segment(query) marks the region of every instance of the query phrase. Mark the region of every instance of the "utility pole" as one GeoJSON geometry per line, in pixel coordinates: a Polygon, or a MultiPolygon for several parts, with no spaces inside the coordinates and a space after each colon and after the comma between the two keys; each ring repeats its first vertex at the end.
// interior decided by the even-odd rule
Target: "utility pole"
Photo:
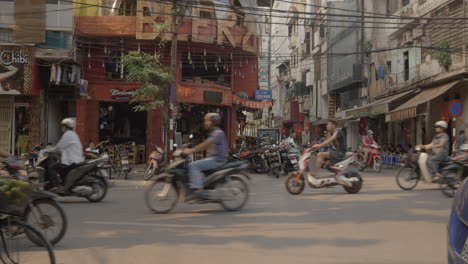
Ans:
{"type": "MultiPolygon", "coordinates": [[[[269,19],[269,36],[268,61],[268,90],[272,91],[271,90],[271,63],[272,57],[271,53],[272,39],[272,6],[273,0],[270,0],[269,19]]],[[[268,110],[268,126],[271,127],[272,127],[273,124],[271,116],[271,112],[272,108],[270,107],[268,110]]]]}
{"type": "Polygon", "coordinates": [[[173,126],[174,128],[174,103],[172,100],[172,94],[173,88],[176,84],[177,60],[177,40],[178,36],[177,17],[177,0],[172,0],[172,18],[171,29],[172,33],[171,48],[171,59],[170,70],[172,77],[173,75],[173,80],[169,89],[168,97],[169,105],[169,121],[165,128],[165,136],[166,140],[165,141],[167,145],[167,152],[171,158],[172,154],[172,151],[174,135],[173,126]]]}

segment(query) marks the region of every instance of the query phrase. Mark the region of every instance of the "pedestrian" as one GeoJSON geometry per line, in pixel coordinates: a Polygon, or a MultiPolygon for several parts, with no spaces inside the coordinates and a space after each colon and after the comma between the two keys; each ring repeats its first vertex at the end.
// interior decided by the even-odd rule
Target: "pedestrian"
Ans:
{"type": "Polygon", "coordinates": [[[460,149],[463,144],[467,143],[467,139],[465,135],[465,131],[463,130],[462,129],[459,133],[459,135],[456,139],[454,151],[456,151],[460,149]]]}

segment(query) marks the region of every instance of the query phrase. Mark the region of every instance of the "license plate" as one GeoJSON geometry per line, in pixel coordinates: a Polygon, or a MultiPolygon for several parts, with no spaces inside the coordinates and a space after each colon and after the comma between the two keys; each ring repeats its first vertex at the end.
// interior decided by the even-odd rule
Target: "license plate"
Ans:
{"type": "Polygon", "coordinates": [[[122,164],[125,165],[129,164],[129,161],[127,160],[122,160],[122,164]]]}
{"type": "Polygon", "coordinates": [[[297,162],[297,160],[293,159],[295,160],[291,160],[292,165],[293,164],[296,164],[297,162]]]}

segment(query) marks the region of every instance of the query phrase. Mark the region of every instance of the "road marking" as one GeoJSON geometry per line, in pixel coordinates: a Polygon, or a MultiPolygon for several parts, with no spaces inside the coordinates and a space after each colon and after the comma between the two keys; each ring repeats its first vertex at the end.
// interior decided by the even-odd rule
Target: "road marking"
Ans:
{"type": "Polygon", "coordinates": [[[139,226],[146,226],[163,227],[182,228],[186,227],[187,228],[202,228],[207,229],[214,228],[217,226],[211,225],[199,225],[171,224],[164,224],[146,223],[142,223],[122,222],[113,222],[93,221],[86,221],[85,224],[107,225],[118,225],[139,226]]]}

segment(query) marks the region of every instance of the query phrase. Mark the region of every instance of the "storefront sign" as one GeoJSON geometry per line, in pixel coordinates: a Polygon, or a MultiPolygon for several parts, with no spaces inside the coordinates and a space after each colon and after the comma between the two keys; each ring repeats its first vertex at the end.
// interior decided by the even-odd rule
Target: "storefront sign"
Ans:
{"type": "Polygon", "coordinates": [[[271,100],[272,98],[272,91],[270,90],[256,90],[255,95],[255,100],[260,100],[258,101],[265,100],[271,100]]]}
{"type": "Polygon", "coordinates": [[[112,89],[110,90],[111,96],[112,99],[119,100],[129,100],[131,99],[133,94],[135,90],[123,90],[116,88],[117,89],[112,89]]]}
{"type": "Polygon", "coordinates": [[[237,105],[241,105],[249,108],[258,109],[269,108],[273,106],[273,100],[263,101],[253,101],[240,98],[239,96],[233,95],[232,97],[233,99],[233,103],[237,105]]]}
{"type": "MultiPolygon", "coordinates": [[[[268,71],[268,58],[261,58],[259,61],[258,71],[259,77],[259,85],[260,89],[268,89],[268,80],[269,76],[268,71]]],[[[270,99],[272,98],[267,98],[270,99]]]]}
{"type": "Polygon", "coordinates": [[[31,94],[32,90],[33,62],[34,55],[33,54],[33,46],[0,46],[0,94],[31,94]]]}
{"type": "Polygon", "coordinates": [[[329,118],[333,118],[335,117],[336,107],[336,95],[334,94],[329,94],[329,118]]]}
{"type": "Polygon", "coordinates": [[[260,146],[261,144],[270,145],[277,144],[277,143],[279,140],[279,130],[277,129],[257,129],[257,133],[258,145],[260,146]]]}
{"type": "Polygon", "coordinates": [[[462,115],[463,111],[463,103],[459,100],[454,100],[450,102],[448,108],[451,116],[454,117],[459,117],[462,115]]]}
{"type": "Polygon", "coordinates": [[[80,96],[87,97],[88,95],[88,81],[83,79],[81,79],[79,80],[80,96]]]}

